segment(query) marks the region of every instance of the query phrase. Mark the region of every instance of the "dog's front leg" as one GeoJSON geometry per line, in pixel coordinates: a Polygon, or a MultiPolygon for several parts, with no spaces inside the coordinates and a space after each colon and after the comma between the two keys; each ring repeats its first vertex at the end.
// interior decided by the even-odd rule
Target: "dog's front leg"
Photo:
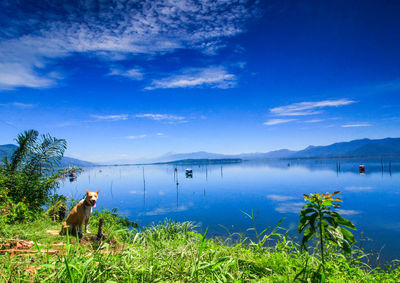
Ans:
{"type": "Polygon", "coordinates": [[[89,218],[85,218],[85,233],[91,233],[88,228],[89,220],[89,218]]]}

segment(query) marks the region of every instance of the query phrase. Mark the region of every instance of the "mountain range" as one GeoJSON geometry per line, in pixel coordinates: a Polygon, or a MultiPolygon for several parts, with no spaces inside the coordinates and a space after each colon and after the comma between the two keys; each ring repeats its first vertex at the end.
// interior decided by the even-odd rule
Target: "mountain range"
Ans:
{"type": "MultiPolygon", "coordinates": [[[[192,159],[190,160],[223,159],[260,160],[275,159],[317,158],[337,158],[360,157],[400,157],[400,138],[370,139],[366,138],[347,142],[340,142],[325,146],[309,146],[303,150],[295,151],[286,149],[282,149],[263,153],[258,153],[226,154],[212,153],[203,151],[188,153],[168,153],[160,157],[151,160],[147,158],[146,163],[162,162],[166,162],[192,159]]],[[[82,167],[92,166],[96,164],[69,157],[63,157],[61,164],[62,167],[73,165],[82,167]]],[[[6,156],[9,158],[18,146],[11,144],[0,145],[0,161],[6,156]]],[[[118,162],[119,164],[124,163],[128,164],[133,162],[118,162]]]]}
{"type": "MultiPolygon", "coordinates": [[[[65,167],[75,165],[75,166],[84,167],[93,166],[94,164],[90,162],[84,161],[77,159],[69,157],[64,156],[61,161],[60,163],[60,167],[65,167]]],[[[0,145],[0,162],[6,157],[10,158],[15,150],[18,148],[16,145],[11,144],[7,144],[5,145],[0,145]]]]}
{"type": "Polygon", "coordinates": [[[366,138],[347,142],[340,142],[325,146],[310,146],[302,150],[295,151],[284,149],[262,153],[247,153],[230,155],[206,152],[202,151],[190,153],[183,153],[177,154],[173,153],[169,153],[157,159],[157,161],[162,162],[177,160],[194,159],[212,159],[237,158],[245,160],[281,159],[310,158],[334,158],[357,157],[379,157],[400,156],[400,138],[370,139],[366,138]]]}

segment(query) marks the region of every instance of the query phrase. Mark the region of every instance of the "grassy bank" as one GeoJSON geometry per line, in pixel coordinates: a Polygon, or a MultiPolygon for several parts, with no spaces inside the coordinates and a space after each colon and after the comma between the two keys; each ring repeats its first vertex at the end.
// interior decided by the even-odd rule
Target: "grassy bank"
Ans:
{"type": "MultiPolygon", "coordinates": [[[[295,280],[302,282],[321,282],[321,275],[319,255],[300,251],[298,246],[283,236],[279,236],[276,245],[268,248],[249,243],[246,239],[234,242],[229,240],[208,239],[196,231],[192,222],[178,223],[167,221],[161,224],[144,228],[139,230],[126,230],[127,221],[108,211],[94,214],[91,220],[92,232],[96,232],[99,217],[105,218],[104,234],[108,239],[100,243],[87,235],[79,242],[78,239],[48,234],[45,230],[56,230],[60,228],[60,223],[54,222],[44,215],[32,222],[3,226],[1,230],[0,249],[4,250],[0,255],[0,281],[28,282],[51,281],[76,282],[149,282],[158,281],[181,282],[195,281],[206,282],[291,282],[295,280]],[[15,240],[35,241],[33,243],[19,242],[15,240]],[[6,248],[10,252],[3,252],[6,248]]],[[[326,282],[396,282],[400,276],[400,268],[373,269],[361,263],[358,257],[346,258],[331,247],[327,247],[325,274],[326,282]]]]}

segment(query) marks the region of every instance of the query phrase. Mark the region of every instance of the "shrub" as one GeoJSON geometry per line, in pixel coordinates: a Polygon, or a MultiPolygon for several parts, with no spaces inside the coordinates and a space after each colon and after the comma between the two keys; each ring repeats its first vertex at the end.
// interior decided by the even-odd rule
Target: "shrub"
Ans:
{"type": "Polygon", "coordinates": [[[22,215],[27,216],[28,211],[34,212],[39,211],[42,206],[45,205],[54,189],[58,187],[59,174],[57,167],[61,159],[66,148],[66,140],[51,137],[49,134],[40,136],[38,132],[34,130],[30,130],[19,134],[16,140],[18,147],[14,152],[10,159],[4,158],[3,163],[0,167],[0,195],[7,194],[7,198],[0,198],[0,204],[4,207],[8,207],[7,212],[19,216],[15,219],[19,219],[22,215]]]}
{"type": "MultiPolygon", "coordinates": [[[[333,193],[320,194],[318,193],[308,195],[304,194],[305,199],[308,203],[303,208],[300,214],[300,220],[298,228],[298,233],[304,232],[301,246],[307,248],[307,244],[312,237],[316,235],[319,239],[319,245],[322,259],[321,266],[325,272],[325,259],[324,248],[328,242],[337,247],[341,250],[350,255],[351,253],[351,246],[355,241],[353,234],[345,228],[356,229],[352,222],[344,218],[337,212],[332,209],[340,207],[340,205],[332,202],[342,201],[340,198],[331,198],[341,192],[337,191],[333,193]]],[[[324,273],[322,273],[321,281],[324,281],[324,273]]]]}

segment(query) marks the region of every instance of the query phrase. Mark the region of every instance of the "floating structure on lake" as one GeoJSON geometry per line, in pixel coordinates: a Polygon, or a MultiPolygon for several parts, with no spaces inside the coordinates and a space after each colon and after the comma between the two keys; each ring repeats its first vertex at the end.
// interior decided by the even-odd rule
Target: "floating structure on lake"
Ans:
{"type": "Polygon", "coordinates": [[[185,169],[185,173],[187,178],[192,178],[193,177],[193,173],[192,169],[185,169]]]}

